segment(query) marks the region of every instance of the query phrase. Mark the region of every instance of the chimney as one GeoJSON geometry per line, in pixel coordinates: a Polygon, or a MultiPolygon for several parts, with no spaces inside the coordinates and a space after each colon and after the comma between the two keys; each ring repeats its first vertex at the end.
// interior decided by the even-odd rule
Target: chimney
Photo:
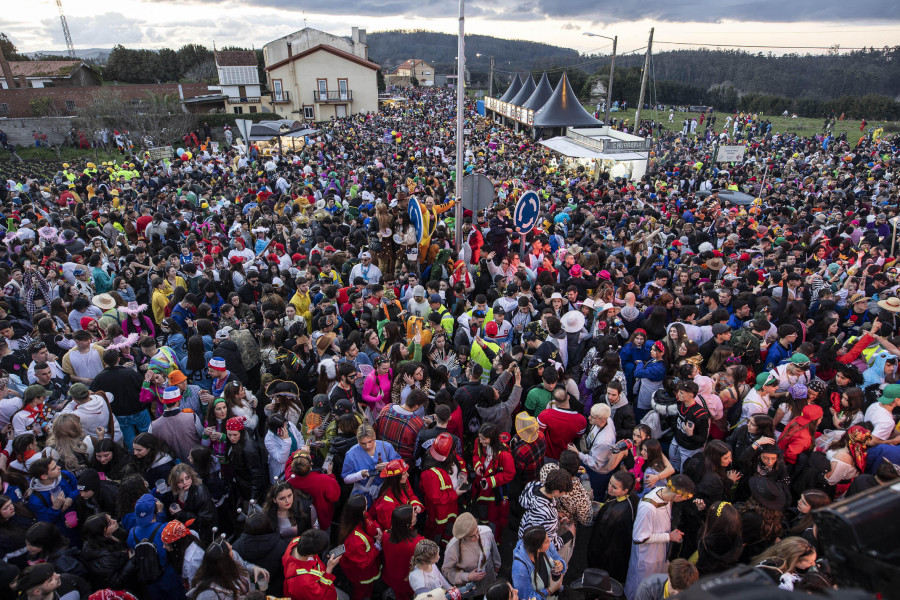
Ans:
{"type": "Polygon", "coordinates": [[[2,49],[0,49],[0,69],[2,69],[2,73],[4,78],[7,83],[7,89],[15,89],[17,86],[12,74],[12,71],[10,66],[2,52],[2,49]]]}
{"type": "Polygon", "coordinates": [[[287,57],[290,58],[292,57],[292,43],[293,42],[289,41],[286,43],[287,47],[287,57]]]}
{"type": "Polygon", "coordinates": [[[352,27],[351,30],[351,40],[354,45],[358,43],[359,43],[359,28],[357,27],[352,27]]]}

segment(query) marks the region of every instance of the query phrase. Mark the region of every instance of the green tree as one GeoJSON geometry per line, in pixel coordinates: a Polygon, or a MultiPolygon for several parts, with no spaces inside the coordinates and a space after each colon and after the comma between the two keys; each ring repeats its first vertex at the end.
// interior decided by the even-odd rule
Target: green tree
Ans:
{"type": "Polygon", "coordinates": [[[7,60],[16,61],[20,61],[31,60],[26,56],[20,55],[17,48],[13,42],[9,39],[5,33],[0,32],[0,50],[2,50],[3,55],[7,60]]]}
{"type": "Polygon", "coordinates": [[[40,97],[30,101],[30,110],[33,116],[38,117],[46,117],[59,116],[59,111],[50,97],[40,97]]]}

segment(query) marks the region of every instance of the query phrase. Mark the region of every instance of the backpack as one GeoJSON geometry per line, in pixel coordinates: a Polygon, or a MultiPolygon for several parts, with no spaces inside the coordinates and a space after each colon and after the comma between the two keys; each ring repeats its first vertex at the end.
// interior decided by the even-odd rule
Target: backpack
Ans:
{"type": "Polygon", "coordinates": [[[136,545],[134,549],[134,562],[138,565],[137,575],[138,581],[143,584],[149,584],[157,581],[163,576],[163,569],[160,563],[157,546],[155,544],[155,539],[159,530],[163,527],[163,524],[158,524],[149,537],[141,539],[136,545]]]}

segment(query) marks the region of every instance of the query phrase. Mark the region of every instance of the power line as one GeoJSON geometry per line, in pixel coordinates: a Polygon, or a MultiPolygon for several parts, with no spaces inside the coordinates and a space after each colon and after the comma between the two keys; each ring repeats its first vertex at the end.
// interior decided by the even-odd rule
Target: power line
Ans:
{"type": "MultiPolygon", "coordinates": [[[[611,58],[608,56],[591,60],[586,62],[565,66],[548,69],[535,69],[535,70],[549,73],[553,73],[570,69],[582,67],[606,62],[611,58]]],[[[643,47],[616,54],[617,58],[633,53],[642,51],[646,49],[646,46],[643,47]]],[[[512,75],[522,72],[521,71],[501,70],[495,68],[494,72],[512,75]]]]}
{"type": "MultiPolygon", "coordinates": [[[[748,45],[726,44],[718,44],[691,42],[673,42],[661,41],[656,43],[672,45],[693,46],[726,47],[739,48],[774,49],[809,49],[834,50],[836,46],[785,46],[763,45],[748,45]]],[[[868,47],[846,47],[838,45],[837,50],[864,50],[868,47]]]]}

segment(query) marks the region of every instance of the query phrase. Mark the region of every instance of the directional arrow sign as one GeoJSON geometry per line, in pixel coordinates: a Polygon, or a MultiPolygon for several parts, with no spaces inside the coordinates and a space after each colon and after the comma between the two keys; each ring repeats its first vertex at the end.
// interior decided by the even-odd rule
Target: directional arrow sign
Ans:
{"type": "Polygon", "coordinates": [[[408,203],[408,212],[410,219],[416,230],[417,240],[418,244],[422,242],[424,232],[422,211],[419,203],[417,199],[413,197],[410,197],[408,203]]]}
{"type": "Polygon", "coordinates": [[[529,233],[537,223],[540,210],[540,202],[539,195],[534,191],[528,191],[522,195],[516,204],[514,212],[514,222],[517,229],[523,234],[529,233]]]}

